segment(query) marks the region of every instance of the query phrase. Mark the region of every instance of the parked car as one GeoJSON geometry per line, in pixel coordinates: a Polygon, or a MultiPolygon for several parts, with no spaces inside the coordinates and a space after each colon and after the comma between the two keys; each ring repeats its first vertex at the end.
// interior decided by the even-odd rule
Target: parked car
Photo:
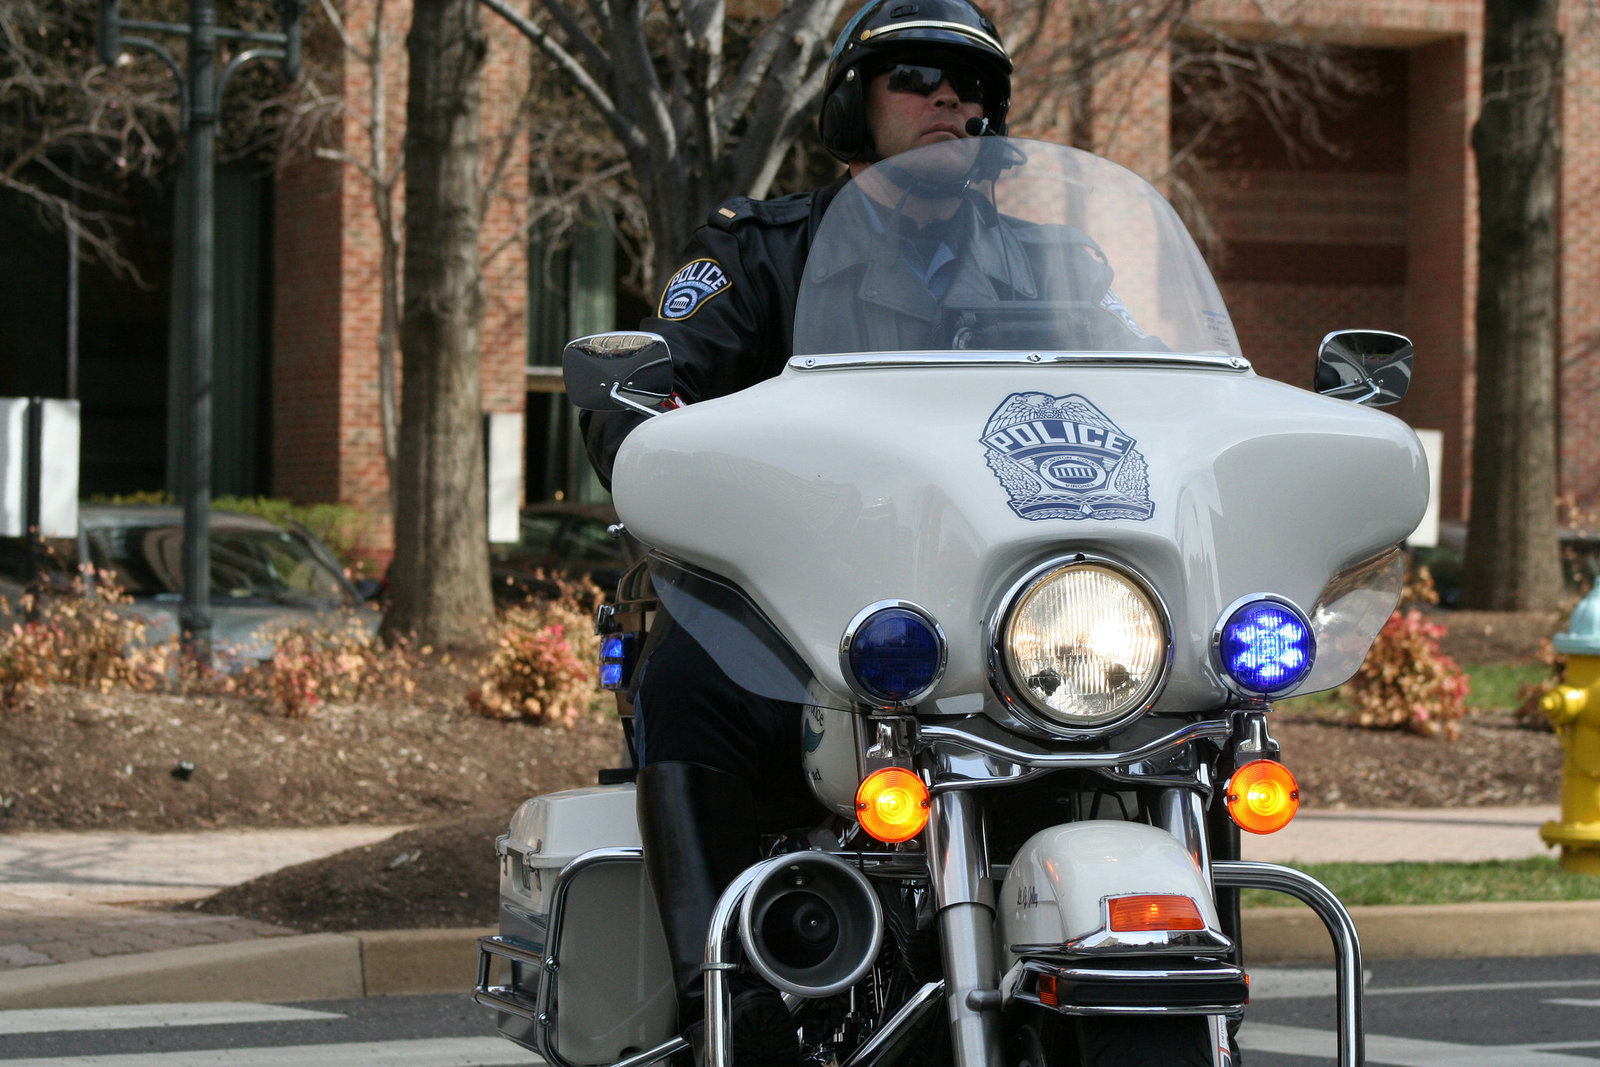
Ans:
{"type": "MultiPolygon", "coordinates": [[[[215,510],[210,515],[210,592],[213,648],[237,662],[272,658],[275,632],[306,627],[328,628],[353,623],[375,634],[381,617],[363,602],[378,588],[375,582],[359,591],[346,577],[331,552],[302,526],[282,526],[260,517],[215,510]]],[[[129,610],[149,621],[148,639],[155,642],[178,635],[183,588],[183,513],[179,507],[155,505],[86,505],[81,508],[78,542],[53,542],[43,575],[46,586],[60,588],[82,559],[110,579],[130,598],[129,610]]]]}
{"type": "Polygon", "coordinates": [[[520,516],[521,537],[517,544],[491,544],[490,558],[494,597],[500,603],[515,603],[530,597],[549,597],[557,594],[560,581],[589,579],[607,594],[613,592],[620,576],[632,560],[625,539],[612,538],[607,530],[620,521],[611,505],[600,503],[552,502],[527,507],[520,516]]]}

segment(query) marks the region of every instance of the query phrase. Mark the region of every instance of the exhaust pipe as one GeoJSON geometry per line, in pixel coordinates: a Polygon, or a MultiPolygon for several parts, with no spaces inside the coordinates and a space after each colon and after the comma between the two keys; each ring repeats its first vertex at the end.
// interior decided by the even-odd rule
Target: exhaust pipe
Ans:
{"type": "Polygon", "coordinates": [[[884,917],[878,896],[864,875],[835,855],[807,850],[771,862],[746,890],[740,910],[739,932],[746,959],[761,977],[780,990],[804,997],[826,997],[850,988],[867,974],[880,951],[884,917]]]}

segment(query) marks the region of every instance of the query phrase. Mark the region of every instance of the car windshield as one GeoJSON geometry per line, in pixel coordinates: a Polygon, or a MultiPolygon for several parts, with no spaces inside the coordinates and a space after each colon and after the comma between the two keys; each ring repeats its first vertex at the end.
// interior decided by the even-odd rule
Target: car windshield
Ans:
{"type": "Polygon", "coordinates": [[[809,253],[796,310],[793,353],[799,357],[848,353],[994,351],[1211,353],[1238,358],[1240,351],[1228,313],[1204,260],[1171,205],[1147,182],[1115,163],[1077,150],[1040,142],[986,137],[940,142],[882,160],[846,184],[829,207],[809,253]]]}
{"type": "MultiPolygon", "coordinates": [[[[255,601],[316,607],[346,605],[351,601],[344,581],[303,536],[291,530],[262,528],[237,528],[213,525],[210,536],[210,581],[213,600],[225,602],[255,601]]],[[[92,527],[86,530],[91,562],[130,595],[177,598],[183,593],[182,526],[168,523],[133,523],[92,527]]]]}

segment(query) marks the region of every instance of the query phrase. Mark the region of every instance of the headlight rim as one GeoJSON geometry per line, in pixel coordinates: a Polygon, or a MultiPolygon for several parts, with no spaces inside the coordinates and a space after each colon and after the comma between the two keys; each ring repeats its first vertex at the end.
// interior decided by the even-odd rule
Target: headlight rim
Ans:
{"type": "Polygon", "coordinates": [[[1011,717],[1051,738],[1072,741],[1094,740],[1122,730],[1150,711],[1160,699],[1172,676],[1175,649],[1171,611],[1152,583],[1126,561],[1103,553],[1081,550],[1052,557],[1029,568],[1001,594],[988,618],[988,668],[990,687],[1000,698],[1011,717]],[[1141,592],[1155,608],[1156,620],[1162,630],[1163,646],[1156,681],[1143,701],[1118,717],[1098,724],[1068,725],[1035,708],[1022,687],[1012,682],[1007,665],[1005,635],[1012,613],[1027,589],[1054,570],[1091,564],[1114,572],[1141,592]]]}
{"type": "Polygon", "coordinates": [[[1277,593],[1257,592],[1241,596],[1232,601],[1219,613],[1211,633],[1209,653],[1209,664],[1219,680],[1230,693],[1253,702],[1286,699],[1302,689],[1314,672],[1318,645],[1315,627],[1311,616],[1289,597],[1277,593]],[[1224,628],[1235,613],[1248,604],[1263,601],[1279,604],[1289,609],[1306,628],[1310,643],[1308,654],[1311,663],[1296,682],[1279,690],[1265,692],[1252,690],[1240,684],[1226,668],[1222,661],[1221,646],[1224,628]]]}
{"type": "Polygon", "coordinates": [[[842,677],[854,696],[869,707],[879,710],[900,710],[914,706],[936,690],[949,664],[949,645],[946,633],[932,613],[914,602],[896,598],[890,598],[869,604],[856,613],[849,622],[839,641],[839,664],[842,677]],[[926,686],[904,699],[892,701],[868,692],[857,680],[850,659],[854,641],[862,626],[869,618],[881,611],[895,608],[906,610],[918,616],[932,628],[937,640],[939,651],[939,661],[931,679],[926,686]]]}

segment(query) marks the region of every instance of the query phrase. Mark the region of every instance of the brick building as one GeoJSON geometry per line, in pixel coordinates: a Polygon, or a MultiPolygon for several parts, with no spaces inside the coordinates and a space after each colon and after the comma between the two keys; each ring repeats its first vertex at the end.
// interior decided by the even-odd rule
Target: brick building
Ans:
{"type": "MultiPolygon", "coordinates": [[[[1473,389],[1476,188],[1470,134],[1479,99],[1482,5],[1472,0],[1322,0],[1282,4],[1270,22],[1258,0],[1201,0],[1192,17],[1239,37],[1272,33],[1286,23],[1305,35],[1358,49],[1383,87],[1332,127],[1347,151],[1292,165],[1272,135],[1246,123],[1230,130],[1199,196],[1223,243],[1211,258],[1246,353],[1261,373],[1305,385],[1317,341],[1329,329],[1362,325],[1405,333],[1416,342],[1417,364],[1411,395],[1397,412],[1415,426],[1443,431],[1442,516],[1464,518],[1469,474],[1473,389]]],[[[375,549],[386,551],[388,490],[378,406],[379,244],[369,184],[353,166],[317,158],[291,166],[256,203],[270,270],[260,291],[260,374],[250,371],[233,405],[219,393],[218,423],[242,429],[236,451],[254,459],[220,489],[355,504],[379,517],[375,549]]],[[[557,362],[561,337],[636,322],[640,310],[615,301],[611,242],[591,233],[557,262],[570,292],[529,284],[530,248],[512,201],[526,189],[526,168],[512,164],[498,174],[506,196],[493,201],[483,229],[488,265],[483,371],[486,411],[527,412],[524,486],[528,499],[589,493],[552,375],[530,367],[557,362]]],[[[1600,501],[1600,256],[1595,186],[1600,180],[1600,33],[1583,22],[1583,4],[1569,0],[1560,218],[1560,487],[1593,514],[1600,501]]],[[[160,342],[106,325],[94,399],[84,393],[86,487],[93,491],[159,488],[161,427],[160,342]],[[133,453],[151,452],[136,478],[122,471],[133,453]],[[135,397],[142,406],[136,424],[126,412],[135,397]],[[142,364],[127,362],[137,338],[142,364]]],[[[1155,49],[1124,57],[1095,90],[1095,147],[1160,184],[1170,166],[1172,97],[1169,52],[1155,49]]],[[[521,37],[486,14],[491,31],[484,134],[492,140],[526,75],[531,49],[521,37]]],[[[358,159],[367,153],[368,68],[348,56],[340,75],[347,104],[340,150],[358,159]]],[[[389,0],[388,138],[397,145],[404,118],[404,1],[389,0]]],[[[8,337],[29,337],[32,351],[49,342],[12,324],[33,322],[41,296],[19,283],[0,296],[0,355],[8,337]]],[[[48,372],[0,359],[0,393],[54,395],[48,372]]],[[[10,267],[0,246],[0,275],[26,282],[47,278],[38,250],[10,267]]],[[[153,323],[160,298],[121,303],[153,323]]],[[[350,3],[352,19],[373,5],[350,3]]]]}
{"type": "MultiPolygon", "coordinates": [[[[1327,0],[1287,6],[1281,17],[1308,36],[1361,49],[1383,88],[1335,125],[1349,151],[1292,167],[1274,136],[1248,125],[1229,131],[1230,151],[1201,194],[1224,244],[1213,262],[1246,352],[1261,373],[1304,385],[1318,340],[1332,327],[1365,326],[1404,332],[1416,342],[1417,372],[1411,395],[1397,412],[1415,426],[1444,432],[1442,510],[1445,518],[1464,518],[1471,436],[1476,194],[1469,138],[1479,96],[1482,7],[1468,0],[1414,0],[1386,3],[1327,0]]],[[[275,489],[298,498],[344,500],[381,510],[385,494],[375,406],[373,242],[360,184],[348,170],[316,165],[279,183],[276,366],[275,489]]],[[[1591,445],[1600,429],[1600,257],[1596,256],[1595,157],[1600,148],[1597,35],[1569,30],[1561,218],[1561,487],[1591,508],[1600,503],[1600,451],[1591,445]]],[[[1097,149],[1156,181],[1169,169],[1171,91],[1164,50],[1128,56],[1096,91],[1097,149]]],[[[521,372],[529,347],[521,318],[523,260],[508,256],[493,272],[485,348],[486,404],[490,410],[518,410],[524,401],[521,372]]],[[[1237,36],[1269,31],[1260,6],[1250,0],[1204,0],[1194,17],[1237,36]]],[[[520,39],[496,33],[498,70],[513,73],[520,39]]],[[[528,428],[548,461],[547,403],[541,399],[528,428]]],[[[362,91],[355,71],[348,92],[362,91]]]]}

